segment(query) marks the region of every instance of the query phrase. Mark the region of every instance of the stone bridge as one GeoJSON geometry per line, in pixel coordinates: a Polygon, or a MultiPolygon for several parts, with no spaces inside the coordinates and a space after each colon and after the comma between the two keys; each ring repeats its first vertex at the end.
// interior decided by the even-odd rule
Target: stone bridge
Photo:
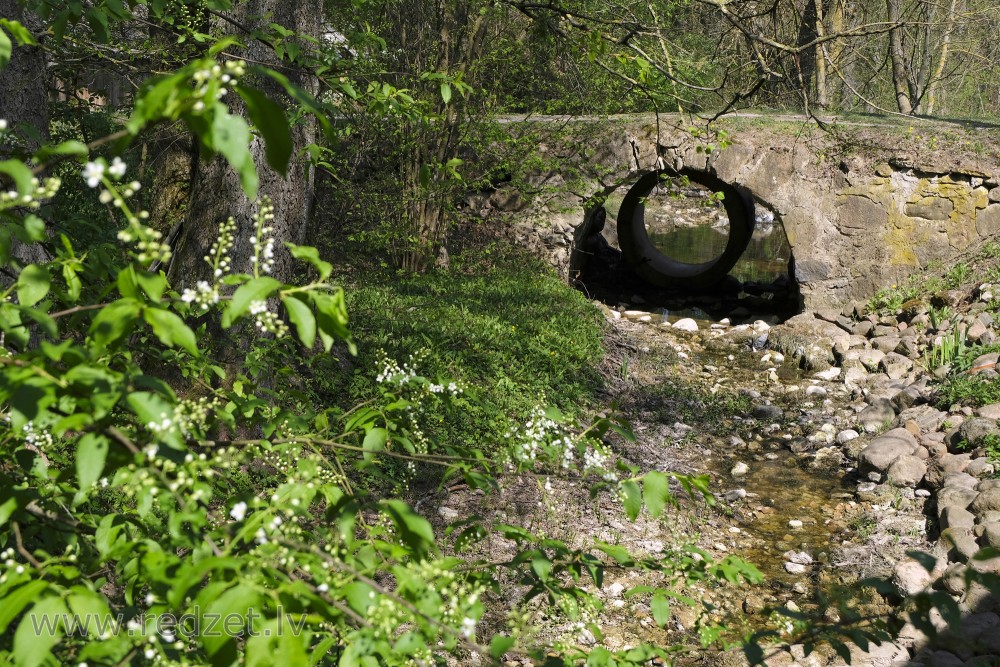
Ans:
{"type": "MultiPolygon", "coordinates": [[[[758,209],[767,209],[783,227],[793,253],[794,276],[808,309],[840,305],[855,299],[867,299],[875,290],[895,284],[920,268],[957,262],[978,242],[1000,231],[1000,129],[918,121],[854,123],[832,121],[823,129],[803,119],[791,117],[727,117],[714,126],[727,132],[728,138],[697,136],[662,117],[619,117],[600,121],[577,121],[563,126],[558,138],[540,146],[562,168],[535,175],[536,184],[562,186],[576,197],[559,196],[531,210],[543,224],[578,228],[587,208],[586,193],[606,199],[608,217],[616,219],[620,197],[645,174],[664,168],[700,172],[749,194],[758,209]]],[[[608,224],[604,232],[611,244],[617,244],[615,225],[608,224]]]]}

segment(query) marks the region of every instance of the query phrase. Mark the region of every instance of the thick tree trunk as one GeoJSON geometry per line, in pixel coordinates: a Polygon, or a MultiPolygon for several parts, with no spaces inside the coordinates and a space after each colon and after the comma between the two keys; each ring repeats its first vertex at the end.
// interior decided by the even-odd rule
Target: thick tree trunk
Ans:
{"type": "Polygon", "coordinates": [[[899,24],[901,15],[901,0],[886,0],[887,14],[887,19],[890,24],[894,24],[889,33],[889,42],[893,84],[898,108],[901,113],[910,115],[914,112],[910,96],[911,83],[907,71],[906,57],[903,46],[903,33],[902,28],[899,24]]]}
{"type": "MultiPolygon", "coordinates": [[[[238,176],[223,159],[218,157],[209,162],[200,162],[195,170],[188,211],[181,230],[170,272],[173,283],[179,289],[192,286],[199,280],[211,280],[210,267],[203,260],[215,240],[219,223],[232,216],[237,224],[236,244],[231,253],[234,272],[250,272],[253,248],[249,240],[255,233],[253,218],[260,204],[245,197],[238,176]]],[[[275,264],[270,274],[280,280],[290,280],[294,270],[292,257],[283,245],[284,241],[303,244],[313,200],[313,173],[302,153],[304,148],[315,141],[315,121],[307,116],[296,121],[291,129],[294,146],[293,158],[284,177],[265,164],[263,139],[255,136],[250,146],[260,178],[259,197],[268,197],[274,207],[275,264]]],[[[277,23],[302,35],[317,37],[322,13],[322,0],[251,0],[237,4],[227,17],[241,26],[257,27],[267,22],[277,23]]],[[[272,48],[244,35],[248,47],[245,55],[248,61],[274,65],[279,64],[272,48]]],[[[275,99],[285,99],[280,87],[269,79],[249,82],[275,99]]],[[[307,72],[282,69],[296,83],[308,91],[316,87],[307,72]]],[[[232,113],[244,113],[243,103],[235,94],[229,98],[232,113]]]]}
{"type": "MultiPolygon", "coordinates": [[[[32,126],[41,137],[48,137],[47,88],[47,70],[44,52],[39,47],[21,47],[15,43],[10,61],[0,73],[0,118],[6,120],[11,129],[23,124],[32,126]]],[[[0,17],[16,19],[27,27],[37,38],[40,32],[40,26],[35,15],[23,13],[18,0],[0,0],[0,17]]],[[[17,134],[25,140],[27,150],[32,151],[38,148],[38,143],[23,133],[17,134]]],[[[2,151],[7,152],[7,147],[3,147],[2,151]]]]}
{"type": "MultiPolygon", "coordinates": [[[[44,142],[49,134],[49,122],[47,102],[47,70],[44,51],[39,47],[18,46],[15,42],[11,57],[6,67],[0,71],[0,118],[4,119],[17,137],[19,144],[15,146],[6,142],[0,143],[0,160],[15,155],[25,159],[40,146],[37,136],[44,142]],[[24,132],[20,129],[30,126],[34,133],[24,132]]],[[[19,21],[38,39],[41,32],[40,21],[32,14],[23,12],[17,0],[0,0],[0,17],[11,18],[19,21]]],[[[25,244],[13,238],[12,255],[22,265],[47,261],[51,258],[41,243],[25,244]]]]}

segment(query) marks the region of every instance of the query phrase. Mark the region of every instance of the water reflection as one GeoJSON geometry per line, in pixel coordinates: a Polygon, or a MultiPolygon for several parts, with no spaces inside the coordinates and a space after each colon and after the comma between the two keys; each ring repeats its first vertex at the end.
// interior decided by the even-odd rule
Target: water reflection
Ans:
{"type": "MultiPolygon", "coordinates": [[[[788,274],[788,266],[791,250],[784,232],[777,226],[767,226],[755,231],[745,252],[730,274],[744,282],[757,282],[766,283],[788,274]]],[[[654,245],[661,253],[681,262],[698,263],[709,261],[721,255],[728,241],[728,228],[720,229],[707,225],[676,227],[669,231],[656,232],[650,231],[650,238],[654,245]]]]}

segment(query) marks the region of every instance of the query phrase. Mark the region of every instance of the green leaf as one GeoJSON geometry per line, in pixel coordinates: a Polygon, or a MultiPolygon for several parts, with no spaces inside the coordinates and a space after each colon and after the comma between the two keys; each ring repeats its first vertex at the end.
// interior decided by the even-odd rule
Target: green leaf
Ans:
{"type": "Polygon", "coordinates": [[[197,356],[198,352],[196,337],[194,333],[177,314],[165,309],[151,308],[144,308],[143,313],[144,318],[162,344],[172,347],[176,345],[181,347],[191,354],[197,356]]]}
{"type": "Polygon", "coordinates": [[[623,501],[626,514],[630,521],[634,521],[638,516],[642,508],[642,495],[638,484],[630,479],[621,483],[620,488],[624,496],[623,501]]]}
{"type": "Polygon", "coordinates": [[[135,280],[152,302],[160,302],[163,294],[167,287],[167,280],[161,273],[135,272],[135,280]]]}
{"type": "Polygon", "coordinates": [[[514,645],[516,641],[514,637],[503,635],[495,635],[490,642],[490,655],[494,658],[499,659],[514,645]]]}
{"type": "Polygon", "coordinates": [[[442,82],[440,86],[441,97],[443,101],[446,105],[450,102],[452,95],[452,90],[450,85],[446,82],[442,82]]]}
{"type": "Polygon", "coordinates": [[[4,634],[12,621],[28,604],[38,598],[40,593],[50,586],[47,581],[32,580],[5,594],[3,598],[3,604],[0,604],[0,634],[4,634]]]}
{"type": "Polygon", "coordinates": [[[240,177],[242,187],[248,198],[252,200],[256,198],[258,183],[256,168],[249,148],[252,140],[250,129],[245,120],[238,115],[230,114],[223,104],[217,103],[217,108],[210,131],[210,147],[223,155],[240,177]]]}
{"type": "Polygon", "coordinates": [[[382,428],[372,428],[368,430],[363,442],[364,458],[367,461],[373,460],[374,454],[384,450],[388,437],[388,433],[386,429],[382,428]]]}
{"type": "Polygon", "coordinates": [[[653,518],[659,517],[663,510],[668,500],[672,497],[669,488],[669,482],[667,476],[662,473],[656,471],[652,471],[643,476],[643,498],[648,511],[653,518]]]}
{"type": "Polygon", "coordinates": [[[88,433],[78,440],[76,456],[76,468],[78,484],[81,491],[88,489],[100,478],[105,466],[109,448],[109,443],[106,437],[98,434],[88,433]]]}
{"type": "Polygon", "coordinates": [[[247,113],[265,141],[265,153],[267,162],[272,168],[283,176],[286,174],[289,161],[293,151],[293,144],[288,122],[284,109],[259,90],[239,85],[235,89],[245,103],[247,113]]]}
{"type": "Polygon", "coordinates": [[[35,159],[39,162],[44,162],[55,156],[85,156],[89,155],[89,150],[85,144],[77,140],[68,140],[53,146],[44,146],[35,153],[35,159]]]}
{"type": "Polygon", "coordinates": [[[651,599],[650,607],[655,621],[659,627],[664,627],[670,618],[670,606],[668,598],[661,592],[657,592],[651,599]]]}
{"type": "Polygon", "coordinates": [[[126,397],[126,401],[131,410],[137,415],[141,424],[145,425],[154,422],[159,423],[165,418],[173,417],[174,407],[160,395],[150,392],[133,392],[126,397]]]}
{"type": "Polygon", "coordinates": [[[398,530],[402,541],[412,549],[419,558],[428,552],[437,550],[432,527],[426,519],[413,511],[406,503],[400,500],[382,501],[381,506],[387,510],[398,530]]]}
{"type": "Polygon", "coordinates": [[[318,251],[315,247],[309,246],[299,246],[289,242],[285,242],[286,247],[288,248],[293,257],[307,262],[317,269],[320,275],[320,280],[326,280],[332,272],[333,267],[330,263],[320,259],[318,251]]]}
{"type": "MultiPolygon", "coordinates": [[[[13,159],[0,161],[0,173],[6,174],[14,181],[17,190],[20,195],[30,194],[34,191],[34,187],[32,183],[33,176],[31,171],[23,162],[13,159]]],[[[2,42],[0,42],[0,51],[2,51],[2,42]]],[[[4,35],[1,30],[0,35],[4,35]]]]}
{"type": "Polygon", "coordinates": [[[270,295],[281,287],[282,283],[271,277],[263,276],[248,281],[239,287],[233,295],[228,307],[223,315],[222,322],[223,327],[229,327],[242,316],[247,313],[252,302],[266,300],[270,295]]]}
{"type": "Polygon", "coordinates": [[[91,324],[90,331],[91,340],[99,349],[109,346],[123,337],[134,325],[142,308],[139,302],[131,298],[125,298],[114,302],[101,309],[91,324]]]}
{"type": "Polygon", "coordinates": [[[46,235],[45,231],[46,227],[44,220],[33,214],[25,215],[23,222],[23,227],[28,241],[34,243],[42,242],[46,239],[46,235]]]}
{"type": "MultiPolygon", "coordinates": [[[[207,607],[205,616],[202,620],[207,623],[213,618],[228,619],[249,619],[248,610],[254,609],[259,603],[260,595],[255,589],[244,583],[240,583],[217,596],[207,607]]],[[[209,655],[213,665],[230,665],[235,661],[237,640],[246,633],[247,628],[223,624],[217,626],[217,632],[204,634],[201,641],[209,655]]]]}
{"type": "Polygon", "coordinates": [[[18,626],[14,634],[13,653],[15,663],[21,667],[37,667],[51,659],[51,649],[59,642],[64,632],[61,621],[69,611],[60,597],[46,597],[37,602],[18,626]]]}
{"type": "Polygon", "coordinates": [[[110,36],[108,18],[106,13],[97,7],[93,7],[86,12],[86,17],[89,24],[95,35],[100,42],[106,42],[110,41],[110,36]]]}
{"type": "Polygon", "coordinates": [[[5,68],[9,61],[12,53],[12,43],[10,39],[4,31],[0,29],[0,72],[5,68]]]}
{"type": "Polygon", "coordinates": [[[531,562],[531,567],[540,580],[544,581],[547,580],[552,569],[552,563],[549,559],[542,556],[534,558],[531,562]]]}
{"type": "Polygon", "coordinates": [[[294,295],[291,295],[283,300],[289,319],[295,326],[302,344],[307,348],[312,348],[315,341],[316,333],[316,319],[308,305],[294,295]]]}
{"type": "Polygon", "coordinates": [[[359,581],[355,581],[343,587],[343,591],[344,597],[351,609],[357,612],[363,616],[366,615],[368,608],[375,602],[376,598],[374,591],[368,584],[359,581]]]}
{"type": "Polygon", "coordinates": [[[21,46],[31,46],[38,45],[30,31],[17,21],[5,18],[0,18],[0,26],[7,30],[21,46]]]}

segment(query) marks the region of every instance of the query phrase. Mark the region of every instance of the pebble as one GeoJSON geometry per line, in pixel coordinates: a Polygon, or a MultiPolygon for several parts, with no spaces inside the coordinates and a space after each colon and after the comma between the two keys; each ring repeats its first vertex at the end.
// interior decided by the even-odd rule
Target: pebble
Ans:
{"type": "Polygon", "coordinates": [[[807,570],[807,566],[802,564],[790,562],[787,562],[783,565],[786,571],[792,574],[804,574],[807,570]]]}
{"type": "Polygon", "coordinates": [[[803,527],[803,523],[801,520],[793,519],[788,522],[788,526],[793,529],[800,529],[803,527]]]}
{"type": "Polygon", "coordinates": [[[747,494],[746,490],[742,488],[732,490],[728,491],[723,495],[724,501],[731,503],[746,498],[747,494]]]}
{"type": "Polygon", "coordinates": [[[674,323],[672,326],[676,330],[688,332],[697,332],[699,327],[696,321],[691,318],[683,318],[674,323]]]}
{"type": "Polygon", "coordinates": [[[852,429],[846,429],[837,433],[836,440],[841,445],[845,444],[860,437],[860,434],[856,430],[852,429]]]}
{"type": "Polygon", "coordinates": [[[732,476],[742,476],[746,475],[749,471],[749,466],[744,462],[737,462],[730,471],[732,476]]]}
{"type": "Polygon", "coordinates": [[[822,380],[831,381],[836,380],[840,376],[842,368],[837,367],[832,367],[832,368],[822,371],[816,373],[812,376],[822,380]]]}

